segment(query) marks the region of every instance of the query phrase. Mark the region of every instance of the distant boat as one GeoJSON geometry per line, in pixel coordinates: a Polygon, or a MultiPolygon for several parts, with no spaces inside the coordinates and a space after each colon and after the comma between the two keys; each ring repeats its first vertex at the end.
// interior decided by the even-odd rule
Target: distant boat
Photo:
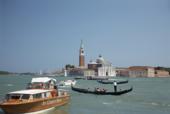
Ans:
{"type": "Polygon", "coordinates": [[[46,77],[42,77],[44,78],[33,78],[31,82],[32,83],[29,83],[27,89],[18,91],[10,92],[6,95],[6,99],[0,103],[0,108],[6,113],[13,114],[30,113],[30,114],[34,112],[36,113],[43,112],[50,110],[56,107],[61,106],[68,103],[70,98],[70,96],[66,91],[62,90],[58,90],[56,86],[55,85],[55,79],[50,78],[46,77]]]}
{"type": "Polygon", "coordinates": [[[117,92],[112,91],[108,91],[105,89],[98,88],[97,90],[95,89],[96,90],[91,90],[88,88],[89,89],[80,88],[72,86],[71,87],[73,91],[76,91],[82,93],[89,94],[102,95],[120,95],[125,94],[132,91],[133,89],[133,87],[132,87],[128,89],[116,91],[117,92]]]}
{"type": "Polygon", "coordinates": [[[54,77],[58,75],[55,74],[47,74],[48,77],[54,77]]]}
{"type": "Polygon", "coordinates": [[[109,78],[108,77],[104,77],[100,76],[101,77],[97,76],[87,76],[86,79],[89,80],[108,80],[109,78]]]}
{"type": "Polygon", "coordinates": [[[77,81],[75,80],[66,80],[64,81],[60,81],[58,85],[61,87],[63,86],[64,87],[68,87],[72,85],[75,85],[77,81]]]}
{"type": "Polygon", "coordinates": [[[87,78],[80,76],[76,76],[78,77],[73,78],[77,80],[81,79],[85,79],[87,78]]]}

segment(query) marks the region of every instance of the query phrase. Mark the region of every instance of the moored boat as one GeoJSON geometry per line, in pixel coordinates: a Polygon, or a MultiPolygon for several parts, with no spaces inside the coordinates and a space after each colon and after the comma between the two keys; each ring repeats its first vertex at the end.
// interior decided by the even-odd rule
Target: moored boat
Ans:
{"type": "Polygon", "coordinates": [[[81,79],[85,79],[87,78],[80,76],[76,76],[78,77],[73,78],[77,80],[81,79]]]}

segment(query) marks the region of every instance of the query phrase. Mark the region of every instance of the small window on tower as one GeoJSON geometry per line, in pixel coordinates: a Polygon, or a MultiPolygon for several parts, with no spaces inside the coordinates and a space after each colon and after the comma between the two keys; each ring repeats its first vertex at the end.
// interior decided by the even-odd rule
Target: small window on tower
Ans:
{"type": "Polygon", "coordinates": [[[81,52],[84,53],[84,51],[81,52]]]}

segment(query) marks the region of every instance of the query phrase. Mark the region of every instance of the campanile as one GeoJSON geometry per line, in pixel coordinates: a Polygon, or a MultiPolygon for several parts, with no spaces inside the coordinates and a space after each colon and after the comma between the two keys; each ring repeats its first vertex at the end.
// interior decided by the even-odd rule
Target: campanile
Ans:
{"type": "Polygon", "coordinates": [[[83,41],[81,39],[81,42],[79,52],[79,66],[80,68],[84,68],[85,66],[85,62],[84,49],[83,41]]]}

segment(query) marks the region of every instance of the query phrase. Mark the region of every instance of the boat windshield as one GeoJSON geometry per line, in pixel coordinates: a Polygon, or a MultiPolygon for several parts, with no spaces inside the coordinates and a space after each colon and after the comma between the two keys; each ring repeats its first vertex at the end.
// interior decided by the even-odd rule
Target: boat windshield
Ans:
{"type": "Polygon", "coordinates": [[[42,94],[40,93],[36,94],[35,95],[34,93],[33,98],[37,99],[42,98],[42,94]]]}

